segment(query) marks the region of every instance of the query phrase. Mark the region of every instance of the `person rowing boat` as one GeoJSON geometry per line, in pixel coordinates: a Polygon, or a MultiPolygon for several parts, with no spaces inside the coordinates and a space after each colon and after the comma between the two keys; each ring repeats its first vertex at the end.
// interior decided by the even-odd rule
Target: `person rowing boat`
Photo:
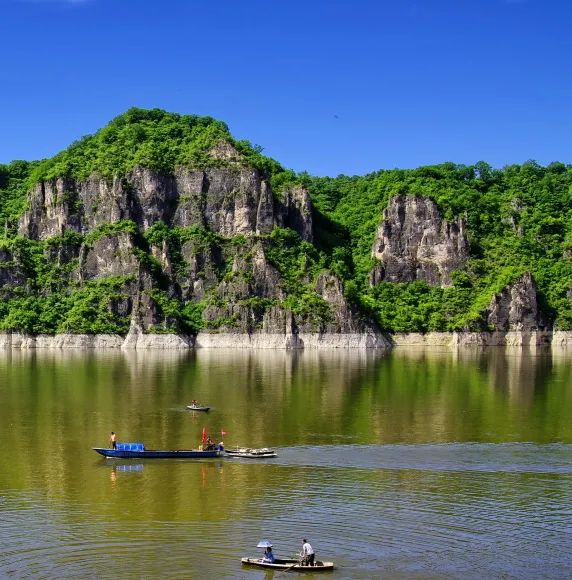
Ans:
{"type": "Polygon", "coordinates": [[[311,545],[305,537],[303,543],[301,557],[301,565],[314,566],[315,554],[314,550],[311,545]]]}

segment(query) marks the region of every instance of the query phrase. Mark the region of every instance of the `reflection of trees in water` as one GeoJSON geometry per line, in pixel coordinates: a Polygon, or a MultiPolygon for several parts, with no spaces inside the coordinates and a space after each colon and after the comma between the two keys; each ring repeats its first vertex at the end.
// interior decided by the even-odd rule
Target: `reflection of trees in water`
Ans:
{"type": "Polygon", "coordinates": [[[213,405],[217,406],[217,401],[224,401],[229,423],[222,425],[229,433],[229,444],[260,446],[283,444],[298,440],[308,433],[318,434],[315,442],[320,440],[319,435],[323,433],[327,437],[343,412],[345,401],[344,394],[356,379],[363,382],[363,375],[371,366],[370,361],[380,357],[379,353],[362,351],[235,351],[204,350],[197,353],[197,377],[199,384],[208,385],[204,396],[210,396],[213,405]]]}
{"type": "MultiPolygon", "coordinates": [[[[110,473],[92,469],[97,460],[90,447],[107,445],[110,430],[117,431],[121,440],[139,440],[154,448],[185,448],[198,446],[203,425],[217,439],[221,429],[228,431],[227,445],[275,446],[304,444],[469,441],[525,440],[551,441],[572,439],[571,357],[497,348],[444,350],[400,347],[391,352],[334,350],[280,351],[201,350],[196,352],[44,351],[5,351],[0,357],[0,439],[6,452],[0,458],[0,481],[11,487],[34,485],[46,490],[47,495],[78,497],[86,493],[104,501],[110,473]],[[211,413],[197,417],[183,408],[193,397],[214,407],[211,413]]],[[[223,466],[173,463],[147,465],[140,477],[116,477],[116,493],[144,494],[140,508],[152,514],[154,500],[164,502],[168,511],[178,517],[188,517],[191,506],[212,518],[228,518],[233,510],[244,513],[240,501],[251,502],[256,492],[277,478],[293,488],[297,479],[303,483],[305,470],[296,470],[296,478],[285,475],[288,470],[274,466],[226,462],[223,466]],[[233,494],[218,507],[216,498],[209,499],[203,509],[198,503],[201,489],[214,493],[233,494]],[[163,498],[166,480],[170,495],[163,498]],[[153,483],[145,483],[151,469],[153,483]]]]}
{"type": "Polygon", "coordinates": [[[535,397],[544,397],[545,393],[546,382],[552,372],[552,361],[550,349],[533,353],[525,352],[521,348],[511,347],[494,349],[488,356],[488,373],[489,383],[491,387],[506,395],[515,405],[528,406],[533,405],[535,397]]]}
{"type": "MultiPolygon", "coordinates": [[[[342,413],[343,391],[368,370],[375,353],[352,351],[317,352],[249,351],[183,353],[68,351],[9,352],[0,362],[5,405],[0,412],[0,439],[10,451],[2,463],[12,461],[4,472],[10,481],[25,476],[36,481],[51,494],[82,494],[86,485],[97,494],[102,480],[86,476],[96,461],[91,446],[106,446],[110,430],[117,431],[120,440],[142,441],[152,448],[185,448],[198,446],[203,425],[217,438],[221,428],[228,431],[232,442],[257,446],[301,442],[311,433],[328,438],[329,433],[339,431],[339,417],[342,413]],[[212,404],[213,412],[194,422],[184,406],[191,397],[212,404]],[[336,425],[328,422],[332,411],[337,413],[336,425]]],[[[174,478],[175,488],[201,487],[204,477],[192,477],[193,469],[177,465],[164,467],[167,477],[174,478]]],[[[260,469],[232,467],[236,477],[244,479],[244,488],[265,483],[259,479],[260,469]]],[[[118,477],[118,485],[127,485],[118,477]]],[[[159,487],[152,495],[161,494],[159,487]]]]}
{"type": "MultiPolygon", "coordinates": [[[[435,409],[429,421],[429,413],[421,414],[420,441],[425,436],[438,440],[435,435],[445,433],[444,440],[505,441],[516,440],[537,441],[554,441],[570,435],[570,430],[560,418],[568,416],[568,411],[561,404],[572,398],[562,386],[569,381],[572,357],[570,352],[567,359],[561,355],[558,364],[554,363],[554,350],[541,347],[531,348],[492,347],[488,348],[469,347],[449,350],[427,349],[395,349],[392,358],[403,360],[402,369],[411,376],[401,382],[402,386],[412,382],[424,386],[425,391],[421,398],[425,407],[435,409]],[[416,365],[424,371],[414,378],[416,365]],[[444,385],[445,389],[439,387],[438,382],[444,385]]],[[[412,427],[420,427],[416,422],[412,422],[412,427]]]]}

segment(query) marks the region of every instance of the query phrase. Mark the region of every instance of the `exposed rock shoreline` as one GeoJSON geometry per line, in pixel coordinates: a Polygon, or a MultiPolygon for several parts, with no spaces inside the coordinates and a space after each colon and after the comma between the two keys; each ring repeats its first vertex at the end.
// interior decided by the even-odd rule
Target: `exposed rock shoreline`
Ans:
{"type": "Polygon", "coordinates": [[[403,347],[439,347],[443,348],[508,346],[524,348],[542,346],[565,347],[572,346],[572,331],[513,331],[509,332],[438,332],[383,335],[374,333],[339,333],[277,334],[255,333],[249,334],[227,333],[200,333],[195,336],[171,334],[146,334],[132,331],[126,337],[110,334],[83,334],[33,335],[18,333],[0,333],[0,349],[111,349],[134,350],[180,350],[205,349],[281,349],[285,350],[306,349],[387,349],[403,347]]]}

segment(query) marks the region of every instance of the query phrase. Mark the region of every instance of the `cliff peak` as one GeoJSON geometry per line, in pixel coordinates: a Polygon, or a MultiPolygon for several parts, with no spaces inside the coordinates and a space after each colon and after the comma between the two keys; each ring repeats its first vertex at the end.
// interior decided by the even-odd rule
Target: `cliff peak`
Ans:
{"type": "Polygon", "coordinates": [[[239,141],[234,139],[225,123],[209,116],[187,115],[172,113],[159,109],[147,109],[131,108],[94,134],[83,137],[53,157],[42,161],[32,173],[29,185],[58,178],[72,178],[83,181],[96,174],[106,178],[125,174],[139,166],[166,173],[173,173],[178,166],[193,168],[219,167],[229,163],[240,163],[246,166],[264,168],[267,173],[283,170],[278,163],[262,155],[259,148],[253,146],[247,141],[239,141]]]}

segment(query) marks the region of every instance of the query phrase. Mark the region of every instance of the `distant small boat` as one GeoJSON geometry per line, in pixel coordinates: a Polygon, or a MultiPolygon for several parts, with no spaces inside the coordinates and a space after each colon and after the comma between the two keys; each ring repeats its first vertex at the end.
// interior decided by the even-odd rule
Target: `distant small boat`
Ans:
{"type": "Polygon", "coordinates": [[[242,564],[245,565],[254,566],[262,568],[278,570],[290,570],[298,572],[323,572],[335,570],[333,562],[328,562],[316,561],[314,565],[315,566],[301,565],[298,560],[290,559],[276,559],[274,563],[264,562],[262,558],[246,558],[241,559],[242,564]]]}
{"type": "Polygon", "coordinates": [[[93,448],[93,450],[107,458],[116,458],[129,459],[136,458],[140,459],[145,458],[170,458],[191,459],[220,457],[223,451],[219,449],[205,450],[149,450],[141,443],[117,443],[117,449],[107,448],[93,448]]]}
{"type": "Polygon", "coordinates": [[[228,449],[224,451],[228,456],[258,459],[262,458],[271,458],[277,456],[276,450],[269,448],[261,448],[257,449],[253,448],[238,448],[234,449],[228,449]]]}
{"type": "Polygon", "coordinates": [[[208,412],[210,408],[211,407],[193,404],[192,404],[186,406],[186,409],[194,411],[208,412]]]}

